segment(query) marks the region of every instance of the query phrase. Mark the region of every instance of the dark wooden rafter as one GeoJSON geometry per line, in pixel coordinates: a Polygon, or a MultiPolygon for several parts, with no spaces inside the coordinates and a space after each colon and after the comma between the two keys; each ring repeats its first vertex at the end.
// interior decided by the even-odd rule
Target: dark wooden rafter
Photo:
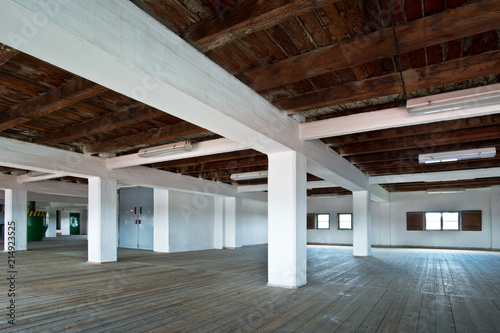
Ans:
{"type": "Polygon", "coordinates": [[[112,130],[156,118],[161,117],[164,113],[151,107],[143,105],[139,107],[134,106],[126,110],[114,112],[111,114],[98,118],[88,120],[70,127],[66,127],[59,130],[44,134],[35,139],[35,143],[48,144],[55,144],[63,142],[67,142],[77,140],[83,137],[88,137],[92,140],[95,140],[95,136],[98,136],[112,130]]]}
{"type": "Polygon", "coordinates": [[[261,156],[267,156],[250,148],[246,150],[238,151],[228,153],[224,153],[187,159],[170,161],[158,163],[153,164],[153,168],[164,169],[168,171],[175,171],[175,169],[185,167],[201,165],[208,163],[227,161],[235,160],[236,159],[255,158],[261,156]]]}
{"type": "Polygon", "coordinates": [[[6,112],[0,115],[0,131],[3,131],[51,113],[64,108],[78,102],[102,93],[108,89],[85,79],[77,77],[56,89],[22,102],[16,105],[6,112]]]}
{"type": "Polygon", "coordinates": [[[324,188],[308,189],[307,192],[307,196],[336,195],[352,195],[352,192],[343,188],[339,187],[332,187],[328,188],[324,188]]]}
{"type": "MultiPolygon", "coordinates": [[[[288,113],[295,113],[318,108],[376,98],[393,94],[399,94],[403,92],[401,78],[399,72],[388,75],[350,83],[332,88],[316,91],[292,97],[283,98],[273,101],[274,105],[288,113]]],[[[500,74],[500,51],[492,51],[423,68],[411,69],[403,72],[406,91],[411,91],[473,79],[489,75],[500,74]]]]}
{"type": "Polygon", "coordinates": [[[260,156],[242,159],[234,159],[225,161],[213,162],[206,163],[199,165],[184,166],[176,169],[175,172],[183,174],[197,174],[202,172],[206,172],[220,170],[229,170],[231,173],[238,172],[233,170],[236,170],[240,168],[253,167],[260,167],[264,166],[267,170],[268,161],[267,156],[263,155],[264,156],[260,156]]]}
{"type": "Polygon", "coordinates": [[[225,10],[218,10],[220,15],[213,16],[211,19],[201,21],[188,27],[182,35],[188,40],[192,41],[204,52],[231,42],[235,40],[261,30],[269,28],[298,16],[312,9],[326,6],[337,2],[341,0],[324,0],[320,1],[300,0],[288,1],[290,0],[275,0],[271,1],[249,0],[241,3],[234,7],[229,7],[225,10]]]}
{"type": "Polygon", "coordinates": [[[489,187],[495,185],[500,185],[500,177],[494,177],[490,178],[483,178],[471,180],[448,181],[442,182],[417,182],[409,183],[389,184],[381,185],[386,189],[391,192],[400,192],[419,191],[423,191],[433,189],[439,189],[462,188],[478,188],[489,187]]]}
{"type": "Polygon", "coordinates": [[[495,125],[479,128],[461,129],[444,132],[436,132],[432,134],[427,134],[412,136],[403,137],[396,139],[390,139],[374,140],[370,142],[349,144],[339,147],[335,149],[338,153],[344,156],[348,155],[380,152],[396,150],[402,150],[420,147],[431,147],[441,145],[465,142],[471,142],[498,139],[498,133],[500,133],[500,125],[495,125]]]}
{"type": "Polygon", "coordinates": [[[190,123],[183,121],[174,124],[152,129],[144,132],[123,136],[109,140],[103,139],[103,141],[85,145],[84,152],[88,154],[104,153],[126,148],[134,147],[140,145],[153,144],[156,142],[174,139],[178,137],[196,134],[206,132],[206,130],[190,123]]]}
{"type": "Polygon", "coordinates": [[[0,66],[4,65],[7,62],[18,54],[19,54],[19,51],[4,44],[0,43],[0,66]]]}
{"type": "MultiPolygon", "coordinates": [[[[259,91],[312,77],[355,65],[362,64],[396,55],[393,31],[392,27],[376,31],[364,36],[309,52],[274,63],[245,71],[240,75],[254,90],[259,91]]],[[[399,38],[399,51],[404,53],[487,31],[500,28],[500,2],[493,0],[487,0],[474,3],[420,19],[396,27],[396,33],[399,38]]]]}

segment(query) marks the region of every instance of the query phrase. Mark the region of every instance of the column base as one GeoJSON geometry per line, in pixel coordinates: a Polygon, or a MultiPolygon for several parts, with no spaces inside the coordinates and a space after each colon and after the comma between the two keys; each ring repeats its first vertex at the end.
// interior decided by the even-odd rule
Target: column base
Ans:
{"type": "Polygon", "coordinates": [[[105,262],[101,262],[87,261],[87,263],[94,264],[102,264],[115,263],[119,261],[111,261],[105,262]]]}
{"type": "Polygon", "coordinates": [[[306,283],[296,286],[289,286],[279,285],[268,283],[267,282],[267,286],[272,287],[282,288],[289,289],[298,289],[298,288],[306,285],[307,283],[306,281],[306,283]]]}

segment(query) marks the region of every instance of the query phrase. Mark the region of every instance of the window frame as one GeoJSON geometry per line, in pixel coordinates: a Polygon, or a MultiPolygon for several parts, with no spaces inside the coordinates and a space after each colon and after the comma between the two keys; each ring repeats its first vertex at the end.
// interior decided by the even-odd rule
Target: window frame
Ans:
{"type": "Polygon", "coordinates": [[[329,230],[331,227],[331,222],[330,213],[316,213],[315,216],[315,220],[316,224],[315,226],[317,230],[329,230]],[[320,215],[324,215],[328,216],[328,226],[327,228],[323,227],[320,228],[319,226],[319,222],[318,218],[320,215]]]}
{"type": "Polygon", "coordinates": [[[353,230],[353,213],[338,213],[337,216],[337,229],[340,230],[353,230]],[[341,228],[340,225],[340,216],[342,215],[350,215],[350,228],[341,228]]]}
{"type": "Polygon", "coordinates": [[[459,211],[425,211],[423,215],[424,215],[424,226],[423,230],[426,231],[461,231],[461,212],[459,211]],[[457,224],[458,222],[458,224],[456,229],[445,229],[444,226],[444,214],[446,213],[456,213],[458,218],[457,224]],[[440,214],[440,219],[439,224],[440,222],[440,228],[438,229],[428,229],[427,224],[427,214],[440,214]]]}

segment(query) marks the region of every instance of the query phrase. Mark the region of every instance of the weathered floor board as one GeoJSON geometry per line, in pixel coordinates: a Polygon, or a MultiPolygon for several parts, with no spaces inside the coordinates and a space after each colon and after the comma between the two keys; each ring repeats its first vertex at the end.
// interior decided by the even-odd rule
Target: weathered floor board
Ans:
{"type": "Polygon", "coordinates": [[[168,254],[119,248],[117,263],[101,265],[87,264],[87,241],[81,237],[61,237],[29,244],[29,251],[16,252],[15,326],[7,323],[7,307],[10,303],[7,258],[7,253],[0,253],[0,263],[4,276],[0,276],[0,313],[0,331],[11,332],[291,332],[500,332],[500,252],[477,251],[373,248],[373,257],[354,258],[350,247],[308,246],[308,285],[295,290],[267,287],[267,247],[262,246],[231,250],[215,250],[168,254]]]}

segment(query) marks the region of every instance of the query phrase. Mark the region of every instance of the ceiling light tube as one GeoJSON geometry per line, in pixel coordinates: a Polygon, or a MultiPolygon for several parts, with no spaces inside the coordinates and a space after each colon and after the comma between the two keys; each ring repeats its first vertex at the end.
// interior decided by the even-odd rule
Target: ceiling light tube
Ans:
{"type": "Polygon", "coordinates": [[[452,162],[462,160],[496,157],[496,147],[490,147],[488,148],[475,149],[455,151],[436,153],[424,154],[420,154],[418,158],[420,164],[425,164],[445,162],[452,162]]]}
{"type": "Polygon", "coordinates": [[[461,193],[465,192],[465,188],[451,188],[447,189],[431,189],[427,190],[427,194],[448,194],[461,193]]]}
{"type": "Polygon", "coordinates": [[[149,158],[163,156],[188,151],[192,151],[193,147],[192,143],[188,140],[184,142],[174,143],[170,144],[153,147],[144,148],[138,151],[138,156],[142,158],[149,158]]]}
{"type": "Polygon", "coordinates": [[[500,84],[493,85],[485,86],[482,87],[446,93],[407,100],[407,112],[411,115],[417,115],[456,110],[468,108],[477,107],[496,104],[500,104],[500,84]]]}
{"type": "Polygon", "coordinates": [[[256,172],[238,173],[230,175],[231,180],[243,180],[256,179],[267,178],[268,176],[268,171],[258,171],[256,172]]]}

